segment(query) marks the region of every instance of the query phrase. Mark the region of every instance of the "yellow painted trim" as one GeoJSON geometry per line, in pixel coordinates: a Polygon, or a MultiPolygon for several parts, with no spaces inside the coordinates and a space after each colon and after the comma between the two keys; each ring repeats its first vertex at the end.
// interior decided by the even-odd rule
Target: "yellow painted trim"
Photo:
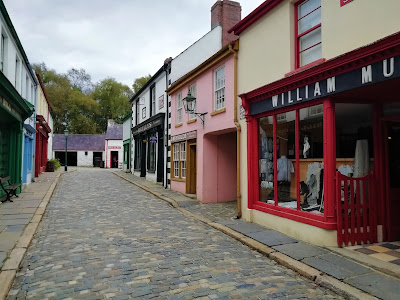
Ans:
{"type": "Polygon", "coordinates": [[[188,124],[189,124],[193,123],[197,121],[197,117],[196,119],[193,119],[186,122],[188,124]]]}
{"type": "Polygon", "coordinates": [[[176,124],[175,127],[176,128],[180,127],[184,124],[182,123],[178,124],[176,124]]]}
{"type": "Polygon", "coordinates": [[[178,178],[172,178],[169,180],[173,181],[182,182],[186,182],[186,179],[178,178]]]}
{"type": "Polygon", "coordinates": [[[166,91],[169,95],[173,94],[196,79],[206,71],[213,67],[232,54],[232,50],[231,52],[232,44],[234,49],[238,49],[238,39],[237,41],[232,42],[225,46],[219,51],[192,71],[188,73],[179,80],[169,87],[166,91]]]}
{"type": "Polygon", "coordinates": [[[222,108],[222,109],[217,110],[210,113],[210,116],[213,116],[226,112],[226,108],[222,108]]]}

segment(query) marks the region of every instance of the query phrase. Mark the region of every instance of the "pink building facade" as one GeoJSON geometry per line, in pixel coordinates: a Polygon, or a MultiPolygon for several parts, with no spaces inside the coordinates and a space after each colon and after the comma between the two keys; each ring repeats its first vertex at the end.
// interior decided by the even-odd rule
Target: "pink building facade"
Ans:
{"type": "Polygon", "coordinates": [[[236,200],[236,192],[237,172],[236,161],[237,155],[236,126],[234,120],[234,91],[235,71],[234,54],[239,45],[237,41],[227,45],[206,61],[173,84],[167,91],[171,97],[171,189],[187,194],[195,194],[197,199],[204,203],[211,203],[231,201],[236,200]],[[196,98],[195,113],[207,113],[201,117],[185,112],[184,99],[189,93],[196,98]]]}

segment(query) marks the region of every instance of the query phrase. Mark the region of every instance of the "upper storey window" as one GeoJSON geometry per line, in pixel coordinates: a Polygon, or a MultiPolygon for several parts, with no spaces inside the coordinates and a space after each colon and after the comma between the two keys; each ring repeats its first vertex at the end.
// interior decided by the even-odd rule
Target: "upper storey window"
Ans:
{"type": "Polygon", "coordinates": [[[319,59],[322,57],[321,44],[321,0],[304,0],[297,3],[295,7],[296,35],[296,68],[302,67],[319,59]]]}

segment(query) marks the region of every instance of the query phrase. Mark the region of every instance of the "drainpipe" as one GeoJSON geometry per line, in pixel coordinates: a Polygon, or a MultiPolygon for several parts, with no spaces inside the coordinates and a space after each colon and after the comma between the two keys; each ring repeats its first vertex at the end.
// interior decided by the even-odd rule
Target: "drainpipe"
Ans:
{"type": "MultiPolygon", "coordinates": [[[[166,97],[164,105],[166,105],[166,127],[165,144],[165,157],[166,161],[165,166],[165,189],[168,189],[168,133],[169,127],[168,129],[169,123],[169,109],[168,94],[169,93],[165,92],[166,97]]],[[[168,87],[168,67],[170,63],[170,62],[164,64],[164,69],[166,77],[166,90],[168,87]]]]}
{"type": "Polygon", "coordinates": [[[234,123],[236,127],[237,139],[237,197],[237,219],[240,219],[242,215],[242,210],[241,206],[242,202],[240,181],[241,171],[240,159],[241,139],[241,127],[238,121],[238,102],[237,71],[237,66],[239,46],[239,40],[234,41],[236,42],[230,44],[229,50],[234,56],[234,123]]]}

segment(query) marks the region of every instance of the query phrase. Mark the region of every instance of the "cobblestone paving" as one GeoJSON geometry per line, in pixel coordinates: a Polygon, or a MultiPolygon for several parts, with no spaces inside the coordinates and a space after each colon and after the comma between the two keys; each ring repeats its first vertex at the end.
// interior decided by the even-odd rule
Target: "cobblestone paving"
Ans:
{"type": "Polygon", "coordinates": [[[49,206],[7,299],[161,299],[304,299],[339,299],[336,295],[315,285],[220,232],[210,227],[183,215],[166,203],[105,170],[80,169],[63,176],[49,206]]]}
{"type": "Polygon", "coordinates": [[[185,207],[185,209],[200,216],[207,218],[212,221],[231,220],[237,217],[237,201],[232,202],[218,203],[213,203],[205,204],[199,203],[198,205],[190,206],[185,207]]]}

